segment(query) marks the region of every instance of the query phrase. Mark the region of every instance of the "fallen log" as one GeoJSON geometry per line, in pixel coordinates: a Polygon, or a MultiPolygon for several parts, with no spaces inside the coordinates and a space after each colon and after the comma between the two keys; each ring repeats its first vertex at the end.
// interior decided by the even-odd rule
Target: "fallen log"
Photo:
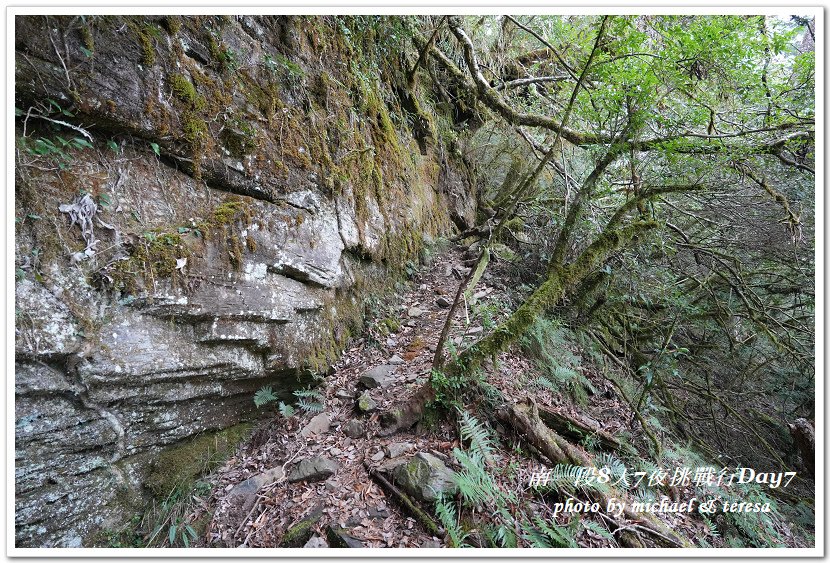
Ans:
{"type": "MultiPolygon", "coordinates": [[[[497,411],[497,416],[504,422],[510,425],[554,464],[571,464],[586,467],[595,467],[589,456],[544,424],[540,418],[538,408],[534,401],[528,399],[527,403],[509,404],[497,411]]],[[[694,547],[692,543],[678,535],[658,518],[650,514],[634,512],[626,502],[623,513],[626,518],[635,522],[639,530],[649,532],[657,541],[672,547],[694,547]]],[[[606,506],[611,498],[624,499],[625,493],[611,489],[608,493],[592,489],[590,493],[601,505],[606,506]]],[[[630,547],[639,547],[635,541],[628,542],[624,536],[620,538],[630,547]]],[[[625,524],[618,524],[623,529],[625,524]]]]}
{"type": "Polygon", "coordinates": [[[597,425],[550,409],[542,406],[538,406],[538,413],[543,422],[562,436],[581,442],[587,436],[593,435],[597,437],[599,447],[604,450],[609,451],[618,451],[624,447],[618,439],[597,425]]]}

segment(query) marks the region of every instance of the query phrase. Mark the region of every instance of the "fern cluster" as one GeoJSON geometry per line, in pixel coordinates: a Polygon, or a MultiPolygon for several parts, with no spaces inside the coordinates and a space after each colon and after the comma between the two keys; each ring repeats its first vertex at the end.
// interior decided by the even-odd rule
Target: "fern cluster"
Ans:
{"type": "MultiPolygon", "coordinates": [[[[552,522],[547,522],[531,510],[526,510],[515,493],[504,489],[494,475],[499,469],[499,459],[495,452],[497,443],[487,426],[467,411],[459,410],[459,432],[462,442],[468,446],[465,450],[457,448],[452,451],[462,469],[453,475],[459,491],[460,507],[452,499],[442,498],[436,505],[436,514],[446,530],[451,545],[455,547],[470,547],[466,542],[471,533],[469,526],[475,525],[476,521],[463,523],[460,515],[468,511],[470,520],[478,513],[488,514],[489,522],[481,528],[482,539],[494,547],[518,547],[520,543],[535,547],[576,547],[574,529],[570,527],[561,527],[552,522]]],[[[561,469],[554,470],[554,475],[574,477],[574,471],[561,469]]]]}
{"type": "Polygon", "coordinates": [[[567,391],[577,403],[584,405],[587,401],[587,392],[596,393],[596,390],[588,379],[576,369],[581,363],[580,358],[569,351],[570,342],[567,337],[567,333],[558,320],[541,317],[532,324],[521,340],[521,344],[528,356],[534,359],[537,368],[541,374],[534,383],[538,386],[556,392],[563,390],[567,391]]]}
{"type": "MultiPolygon", "coordinates": [[[[295,390],[293,394],[297,398],[296,407],[308,413],[318,413],[324,411],[324,397],[319,391],[310,389],[295,390]]],[[[278,401],[279,397],[270,386],[264,386],[256,392],[253,399],[256,406],[258,408],[270,403],[278,401]]],[[[283,417],[288,418],[294,415],[296,411],[295,407],[284,402],[280,401],[278,405],[278,410],[283,417]]]]}

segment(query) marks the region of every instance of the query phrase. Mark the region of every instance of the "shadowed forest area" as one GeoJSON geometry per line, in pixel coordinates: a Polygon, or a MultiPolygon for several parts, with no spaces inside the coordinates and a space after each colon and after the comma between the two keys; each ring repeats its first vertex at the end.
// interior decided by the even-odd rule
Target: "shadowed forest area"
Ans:
{"type": "Polygon", "coordinates": [[[816,489],[815,207],[815,17],[788,15],[281,16],[17,16],[15,105],[16,546],[20,547],[550,547],[814,548],[816,489]]]}

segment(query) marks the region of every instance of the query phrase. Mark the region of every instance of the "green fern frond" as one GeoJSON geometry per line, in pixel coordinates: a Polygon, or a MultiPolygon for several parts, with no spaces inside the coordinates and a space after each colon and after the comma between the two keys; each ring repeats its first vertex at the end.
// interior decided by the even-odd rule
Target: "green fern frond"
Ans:
{"type": "Polygon", "coordinates": [[[610,452],[602,452],[595,457],[595,466],[599,468],[607,467],[610,471],[611,480],[615,482],[624,476],[627,470],[625,464],[618,458],[610,452]]]}
{"type": "Polygon", "coordinates": [[[305,412],[315,414],[324,411],[324,396],[319,391],[311,389],[304,389],[302,390],[295,390],[293,394],[298,400],[296,406],[305,412]]]}
{"type": "Polygon", "coordinates": [[[299,399],[310,399],[314,401],[321,402],[325,399],[319,391],[311,389],[304,389],[300,390],[294,390],[293,395],[299,399]]]}
{"type": "Polygon", "coordinates": [[[255,393],[254,398],[254,403],[258,409],[259,408],[264,405],[277,400],[278,398],[270,386],[265,386],[260,389],[255,393]]]}
{"type": "Polygon", "coordinates": [[[435,509],[436,515],[446,531],[451,543],[451,547],[470,547],[463,541],[470,535],[463,530],[459,524],[455,504],[450,500],[441,498],[436,502],[435,509]]]}
{"type": "Polygon", "coordinates": [[[295,414],[295,408],[290,405],[285,404],[284,402],[280,402],[278,406],[279,411],[282,416],[286,418],[289,418],[295,414]]]}
{"type": "Polygon", "coordinates": [[[472,455],[477,455],[490,464],[495,460],[494,452],[495,450],[495,445],[491,435],[486,426],[467,411],[459,410],[460,418],[461,416],[460,434],[462,441],[469,441],[469,450],[472,455]]]}
{"type": "Polygon", "coordinates": [[[576,371],[569,367],[565,366],[558,366],[554,368],[552,375],[559,381],[564,383],[579,379],[581,375],[576,371]]]}
{"type": "Polygon", "coordinates": [[[531,546],[542,548],[567,548],[578,547],[572,532],[569,528],[563,527],[548,523],[541,516],[535,515],[532,523],[526,523],[522,527],[525,531],[525,538],[531,546]]]}
{"type": "Polygon", "coordinates": [[[544,376],[539,376],[536,380],[537,384],[542,387],[555,392],[559,390],[558,386],[557,386],[546,377],[544,376]]]}
{"type": "Polygon", "coordinates": [[[456,448],[453,454],[463,469],[455,474],[454,479],[459,489],[459,493],[467,504],[478,507],[492,504],[494,500],[494,495],[499,490],[496,482],[483,465],[482,459],[478,456],[469,454],[456,448]]]}
{"type": "Polygon", "coordinates": [[[583,528],[587,529],[598,535],[610,541],[615,541],[614,536],[604,527],[598,523],[591,520],[584,519],[581,521],[583,528]]]}
{"type": "Polygon", "coordinates": [[[708,518],[703,515],[703,520],[707,527],[709,531],[710,535],[716,538],[720,538],[720,534],[715,523],[708,518]]]}
{"type": "Polygon", "coordinates": [[[297,407],[304,411],[308,413],[314,413],[314,414],[322,412],[324,409],[324,405],[318,402],[307,401],[306,399],[302,398],[297,401],[297,407]]]}

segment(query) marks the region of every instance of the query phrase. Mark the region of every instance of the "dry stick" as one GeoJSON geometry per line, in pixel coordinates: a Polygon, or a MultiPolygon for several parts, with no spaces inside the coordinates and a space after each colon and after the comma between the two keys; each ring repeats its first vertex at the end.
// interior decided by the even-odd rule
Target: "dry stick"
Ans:
{"type": "Polygon", "coordinates": [[[443,350],[450,328],[451,322],[465,288],[470,282],[475,274],[476,269],[471,268],[466,278],[462,280],[459,286],[454,299],[450,308],[440,336],[436,348],[432,363],[433,369],[440,370],[443,366],[444,361],[443,354],[443,350]]]}

